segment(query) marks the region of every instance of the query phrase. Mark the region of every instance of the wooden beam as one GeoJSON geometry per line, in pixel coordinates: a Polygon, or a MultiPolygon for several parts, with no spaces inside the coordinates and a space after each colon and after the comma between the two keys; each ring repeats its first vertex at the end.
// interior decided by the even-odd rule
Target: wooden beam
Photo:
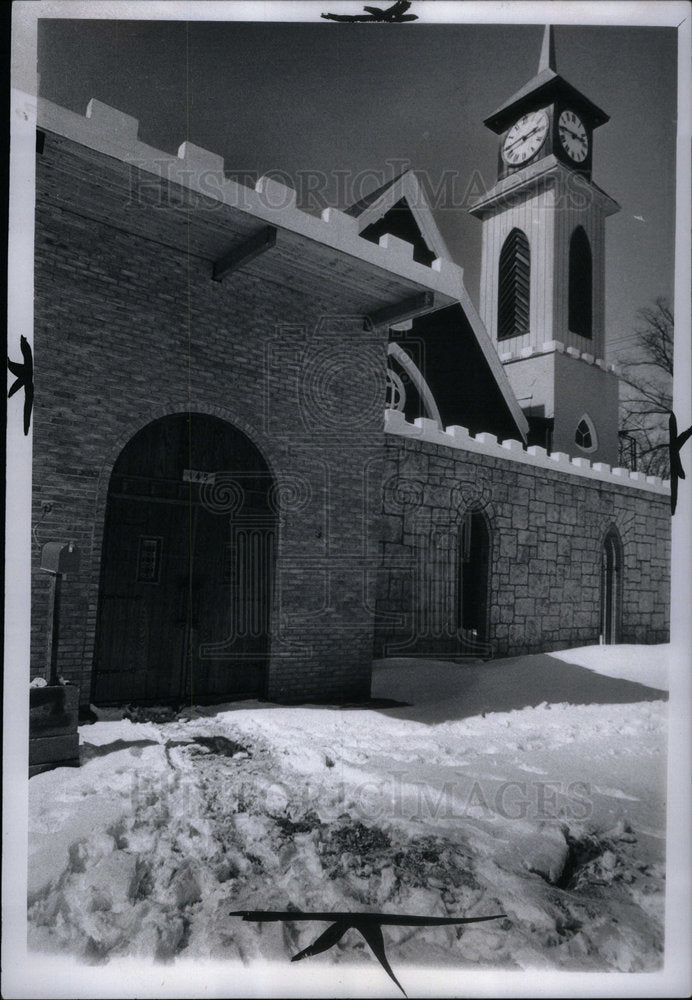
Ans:
{"type": "Polygon", "coordinates": [[[213,268],[212,279],[219,282],[228,274],[244,266],[260,255],[276,245],[277,235],[277,229],[272,226],[268,226],[246,239],[240,244],[233,248],[230,252],[214,262],[213,268]]]}
{"type": "Polygon", "coordinates": [[[365,317],[364,330],[373,331],[385,326],[390,326],[399,324],[422,313],[430,311],[434,305],[434,292],[426,291],[405,299],[396,304],[375,310],[365,317]]]}

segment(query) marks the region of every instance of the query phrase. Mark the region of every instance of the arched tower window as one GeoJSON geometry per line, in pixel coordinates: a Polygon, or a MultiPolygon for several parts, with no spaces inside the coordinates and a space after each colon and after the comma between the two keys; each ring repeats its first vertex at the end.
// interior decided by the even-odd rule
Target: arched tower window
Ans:
{"type": "Polygon", "coordinates": [[[592,339],[592,315],[593,277],[592,254],[588,238],[583,227],[579,226],[574,231],[570,239],[569,258],[568,321],[570,332],[580,335],[588,339],[592,339]]]}
{"type": "Polygon", "coordinates": [[[509,234],[502,248],[499,263],[498,334],[498,341],[526,333],[529,329],[530,283],[530,249],[526,235],[516,227],[509,234]]]}
{"type": "Polygon", "coordinates": [[[574,437],[575,443],[582,451],[589,452],[595,451],[598,446],[598,439],[594,425],[588,414],[584,413],[577,424],[574,437]]]}
{"type": "Polygon", "coordinates": [[[601,635],[605,644],[619,643],[621,631],[622,582],[622,545],[618,531],[612,525],[607,532],[604,539],[601,557],[601,635]]]}

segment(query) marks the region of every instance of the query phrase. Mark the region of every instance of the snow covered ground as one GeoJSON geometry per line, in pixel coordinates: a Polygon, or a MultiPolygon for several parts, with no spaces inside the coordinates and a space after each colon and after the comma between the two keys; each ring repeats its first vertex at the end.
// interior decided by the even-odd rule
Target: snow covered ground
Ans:
{"type": "MultiPolygon", "coordinates": [[[[251,702],[187,710],[164,721],[136,721],[103,711],[100,720],[80,729],[82,767],[46,772],[30,780],[29,947],[89,964],[108,963],[123,956],[170,964],[188,959],[285,962],[284,989],[290,989],[290,956],[311,943],[327,926],[315,923],[251,923],[228,914],[239,909],[363,910],[439,916],[505,913],[504,919],[457,928],[385,928],[386,955],[405,988],[407,966],[641,972],[659,970],[663,957],[667,646],[610,646],[460,665],[431,660],[393,659],[375,664],[372,703],[366,707],[281,707],[251,702]]],[[[359,934],[352,929],[336,946],[309,963],[370,963],[384,996],[397,992],[359,934]]]]}

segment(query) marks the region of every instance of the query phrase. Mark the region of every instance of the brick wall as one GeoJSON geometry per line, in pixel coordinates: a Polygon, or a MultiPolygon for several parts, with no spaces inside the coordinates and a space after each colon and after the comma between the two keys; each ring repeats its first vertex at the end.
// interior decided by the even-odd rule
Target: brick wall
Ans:
{"type": "Polygon", "coordinates": [[[601,629],[601,569],[603,540],[609,528],[615,526],[621,539],[623,563],[620,576],[622,613],[620,641],[628,643],[667,642],[669,626],[670,515],[667,495],[623,484],[553,470],[396,434],[386,435],[380,570],[377,595],[376,655],[510,655],[598,643],[601,629]],[[458,549],[466,510],[484,517],[490,537],[487,643],[460,645],[458,633],[458,549]]]}
{"type": "Polygon", "coordinates": [[[97,613],[102,536],[110,472],[120,451],[138,430],[159,416],[188,410],[219,416],[244,432],[259,448],[284,493],[280,519],[268,697],[279,700],[360,698],[368,695],[374,624],[363,593],[377,528],[373,502],[364,504],[364,488],[381,477],[383,446],[381,408],[372,406],[373,372],[363,377],[363,357],[379,351],[383,399],[386,333],[363,333],[361,317],[340,316],[318,287],[310,297],[285,284],[266,282],[255,267],[220,283],[210,280],[210,263],[179,248],[171,234],[189,223],[182,202],[172,225],[169,208],[149,212],[145,235],[134,235],[129,224],[138,208],[113,201],[104,213],[104,180],[108,159],[49,134],[38,162],[35,255],[34,568],[32,610],[32,676],[43,671],[48,577],[38,569],[40,545],[49,540],[76,541],[82,555],[81,573],[64,581],[59,672],[81,685],[81,703],[89,702],[97,613]]]}

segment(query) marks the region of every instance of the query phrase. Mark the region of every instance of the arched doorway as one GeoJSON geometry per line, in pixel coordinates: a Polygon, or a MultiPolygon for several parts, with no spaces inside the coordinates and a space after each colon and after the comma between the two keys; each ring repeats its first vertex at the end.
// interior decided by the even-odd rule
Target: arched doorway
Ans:
{"type": "Polygon", "coordinates": [[[117,459],[109,483],[103,542],[92,700],[97,704],[212,701],[264,693],[269,645],[269,621],[275,542],[275,517],[272,507],[272,477],[259,449],[241,432],[217,417],[200,413],[182,413],[160,418],[145,427],[130,440],[117,459]]]}
{"type": "Polygon", "coordinates": [[[486,518],[481,512],[467,514],[463,522],[461,535],[459,555],[459,618],[465,641],[468,645],[487,640],[488,630],[488,598],[490,551],[490,534],[486,518]]]}
{"type": "Polygon", "coordinates": [[[605,537],[602,549],[601,584],[601,626],[600,633],[605,644],[615,644],[619,642],[621,633],[622,553],[622,547],[619,535],[615,527],[611,527],[605,537]]]}

